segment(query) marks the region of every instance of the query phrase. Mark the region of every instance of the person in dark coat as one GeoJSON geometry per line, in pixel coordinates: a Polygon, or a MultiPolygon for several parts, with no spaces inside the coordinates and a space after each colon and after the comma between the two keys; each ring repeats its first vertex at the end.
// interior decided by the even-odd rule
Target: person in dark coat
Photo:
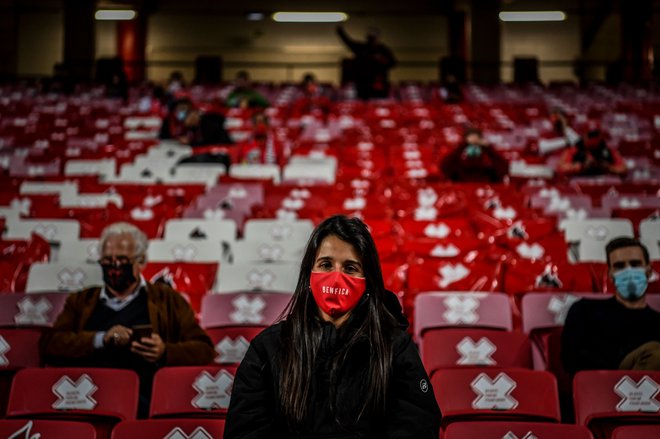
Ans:
{"type": "Polygon", "coordinates": [[[438,438],[441,416],[428,376],[423,367],[416,347],[405,330],[407,323],[395,294],[385,290],[376,248],[367,227],[358,219],[335,215],[321,223],[312,234],[303,259],[295,293],[282,321],[266,329],[254,339],[236,374],[224,435],[225,439],[317,437],[342,438],[438,438]]]}
{"type": "Polygon", "coordinates": [[[624,177],[627,173],[627,169],[624,161],[618,151],[608,146],[605,140],[604,133],[598,128],[592,128],[573,146],[565,150],[560,159],[558,170],[563,174],[569,176],[579,176],[612,175],[624,177]]]}
{"type": "Polygon", "coordinates": [[[369,28],[367,32],[367,37],[365,42],[359,42],[351,38],[342,26],[337,26],[337,33],[344,44],[353,52],[355,61],[355,83],[357,91],[357,95],[359,99],[367,100],[371,98],[387,98],[389,95],[389,86],[388,73],[390,69],[396,65],[396,60],[391,50],[379,40],[380,34],[379,30],[375,28],[369,28]]]}
{"type": "Polygon", "coordinates": [[[508,173],[509,163],[502,155],[486,142],[481,131],[476,128],[467,128],[464,134],[464,142],[448,154],[447,154],[441,162],[441,169],[448,179],[455,182],[487,182],[496,183],[501,182],[508,173]]]}
{"type": "Polygon", "coordinates": [[[191,146],[224,145],[233,143],[228,133],[225,128],[225,119],[224,115],[217,111],[203,111],[195,106],[188,98],[178,100],[175,104],[172,111],[163,119],[163,123],[160,134],[160,139],[176,139],[183,143],[191,146]]]}
{"type": "Polygon", "coordinates": [[[606,247],[610,275],[616,288],[615,296],[608,299],[583,299],[573,304],[568,313],[562,335],[561,358],[565,369],[572,375],[581,370],[603,370],[626,369],[660,370],[660,313],[648,307],[645,294],[652,271],[648,250],[634,238],[623,237],[612,240],[606,247]]]}

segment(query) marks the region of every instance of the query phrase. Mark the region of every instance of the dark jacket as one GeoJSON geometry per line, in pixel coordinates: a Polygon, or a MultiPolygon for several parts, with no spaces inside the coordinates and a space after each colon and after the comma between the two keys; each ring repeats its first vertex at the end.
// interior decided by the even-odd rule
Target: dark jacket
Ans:
{"type": "MultiPolygon", "coordinates": [[[[353,316],[338,331],[331,323],[319,322],[322,327],[322,338],[316,362],[307,417],[298,432],[292,432],[287,426],[277,404],[279,392],[278,384],[281,372],[279,363],[282,323],[269,327],[254,339],[236,374],[224,435],[225,439],[256,438],[438,438],[441,415],[428,376],[423,367],[416,346],[403,327],[395,328],[392,339],[393,359],[386,411],[385,416],[365,415],[356,421],[362,402],[369,390],[366,386],[366,372],[370,359],[368,339],[364,339],[348,352],[347,360],[341,364],[336,378],[332,384],[330,377],[331,362],[345,339],[350,335],[353,316]],[[338,402],[336,413],[332,413],[330,406],[330,388],[333,383],[338,402]]],[[[400,322],[406,321],[393,294],[396,316],[400,322]]]]}
{"type": "Polygon", "coordinates": [[[565,369],[572,375],[581,370],[611,370],[618,369],[621,362],[627,354],[649,341],[660,341],[660,313],[647,306],[642,309],[628,309],[614,298],[608,299],[582,299],[571,306],[566,318],[565,324],[562,334],[561,358],[565,369]]]}
{"type": "MultiPolygon", "coordinates": [[[[196,322],[193,310],[181,295],[165,284],[147,284],[146,290],[149,318],[154,332],[161,337],[166,347],[163,366],[203,365],[211,363],[215,355],[213,345],[208,335],[196,322]]],[[[96,287],[72,294],[68,297],[63,310],[58,317],[53,327],[42,336],[40,343],[41,354],[47,362],[64,365],[91,361],[98,352],[93,345],[95,332],[83,330],[99,302],[100,288],[96,287]]]]}

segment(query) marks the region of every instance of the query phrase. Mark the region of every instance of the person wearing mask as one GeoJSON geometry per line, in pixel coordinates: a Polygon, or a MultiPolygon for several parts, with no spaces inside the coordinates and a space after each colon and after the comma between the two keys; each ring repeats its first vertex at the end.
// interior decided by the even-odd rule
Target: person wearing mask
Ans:
{"type": "Polygon", "coordinates": [[[353,39],[349,36],[343,26],[337,26],[337,34],[345,45],[350,49],[354,56],[354,61],[355,83],[357,91],[357,96],[359,99],[366,100],[373,98],[386,98],[389,96],[390,86],[388,76],[390,69],[395,66],[397,62],[391,50],[384,44],[380,40],[380,32],[378,29],[371,27],[367,30],[366,41],[360,42],[353,39]]]}
{"type": "Polygon", "coordinates": [[[609,275],[616,289],[614,297],[607,299],[582,299],[572,305],[567,315],[561,339],[561,360],[566,371],[572,375],[581,370],[639,369],[660,370],[660,314],[648,306],[645,294],[652,271],[649,260],[648,250],[637,240],[627,237],[620,237],[609,242],[606,248],[609,275]]]}
{"type": "Polygon", "coordinates": [[[385,289],[375,244],[365,224],[357,218],[334,216],[323,221],[312,234],[303,259],[296,289],[283,320],[265,330],[254,339],[236,374],[224,435],[225,439],[256,438],[330,437],[335,438],[398,438],[402,437],[438,438],[441,416],[434,394],[415,345],[406,331],[407,323],[396,296],[385,289]]]}
{"type": "Polygon", "coordinates": [[[140,273],[145,266],[148,241],[146,235],[131,223],[114,223],[103,230],[99,243],[100,259],[104,284],[99,287],[93,287],[69,296],[62,311],[51,328],[44,333],[40,341],[40,350],[46,364],[51,366],[120,368],[134,370],[140,378],[140,397],[139,416],[147,417],[153,376],[158,368],[165,366],[203,365],[211,363],[216,355],[210,338],[198,324],[192,308],[180,294],[164,284],[149,284],[140,273]]]}
{"type": "Polygon", "coordinates": [[[197,107],[188,99],[181,99],[176,102],[173,109],[163,122],[160,137],[164,139],[173,138],[184,144],[192,146],[224,145],[233,143],[228,133],[225,128],[225,118],[223,114],[217,111],[203,111],[197,107]]]}
{"type": "Polygon", "coordinates": [[[501,182],[507,174],[509,165],[507,160],[503,157],[490,145],[485,140],[481,131],[476,128],[467,128],[464,134],[464,142],[444,157],[441,163],[441,168],[445,176],[450,180],[456,182],[489,182],[494,183],[501,182]]]}
{"type": "Polygon", "coordinates": [[[627,170],[622,157],[617,151],[607,146],[604,135],[599,128],[592,128],[575,145],[569,148],[562,154],[559,165],[559,171],[563,174],[569,176],[592,176],[610,174],[610,175],[625,176],[627,170]]]}

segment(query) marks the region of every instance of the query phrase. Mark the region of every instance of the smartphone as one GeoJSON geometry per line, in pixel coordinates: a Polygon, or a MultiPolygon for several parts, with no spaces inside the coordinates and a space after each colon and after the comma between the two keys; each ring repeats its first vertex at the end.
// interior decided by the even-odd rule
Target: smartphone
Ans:
{"type": "Polygon", "coordinates": [[[143,338],[147,338],[151,336],[152,332],[152,326],[149,324],[142,325],[136,325],[132,327],[132,334],[131,341],[139,341],[143,338]]]}

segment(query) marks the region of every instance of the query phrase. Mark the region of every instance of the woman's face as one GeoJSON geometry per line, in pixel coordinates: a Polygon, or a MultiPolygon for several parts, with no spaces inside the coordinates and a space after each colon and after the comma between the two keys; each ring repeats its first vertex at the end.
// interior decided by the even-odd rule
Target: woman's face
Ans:
{"type": "MultiPolygon", "coordinates": [[[[352,277],[364,278],[364,272],[360,258],[354,247],[350,244],[332,235],[325,238],[320,244],[312,270],[312,272],[330,273],[335,272],[340,272],[352,277]]],[[[319,312],[321,317],[324,321],[331,322],[338,328],[348,319],[352,312],[351,310],[338,317],[332,317],[319,307],[319,312]]]]}
{"type": "Polygon", "coordinates": [[[347,275],[357,277],[364,277],[363,267],[359,256],[353,245],[348,243],[333,235],[325,238],[320,244],[312,270],[314,272],[342,272],[347,275]]]}

